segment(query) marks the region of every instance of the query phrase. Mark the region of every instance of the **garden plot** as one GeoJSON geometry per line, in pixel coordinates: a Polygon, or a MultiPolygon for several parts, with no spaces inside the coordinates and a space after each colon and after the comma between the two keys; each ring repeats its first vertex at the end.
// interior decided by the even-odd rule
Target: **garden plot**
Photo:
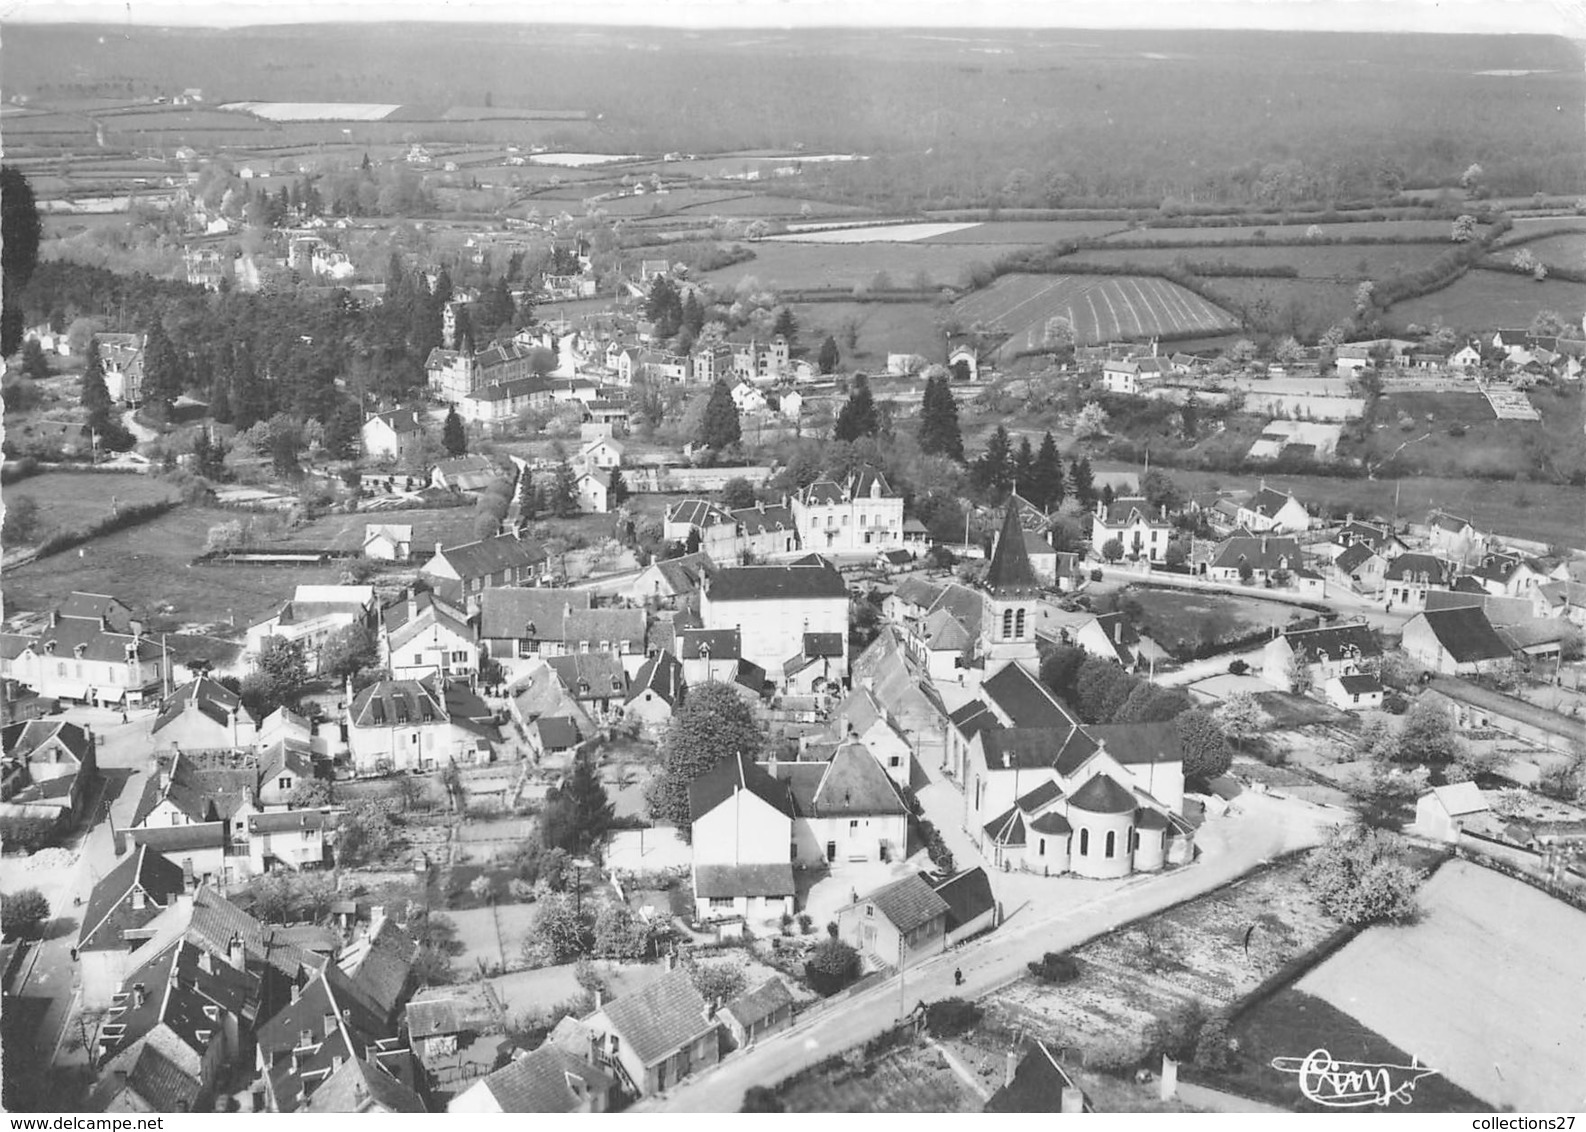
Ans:
{"type": "Polygon", "coordinates": [[[1524,392],[1512,390],[1500,390],[1484,386],[1483,392],[1497,418],[1503,420],[1540,421],[1541,416],[1524,392]]]}
{"type": "Polygon", "coordinates": [[[1124,339],[1223,333],[1237,329],[1237,321],[1227,312],[1175,283],[1149,276],[1091,276],[1009,274],[955,304],[955,312],[967,322],[997,323],[1010,336],[999,351],[1006,359],[1024,351],[1040,350],[1045,344],[1047,323],[1056,316],[1068,320],[1080,345],[1093,345],[1124,339]]]}
{"type": "Polygon", "coordinates": [[[884,1054],[859,1069],[844,1064],[807,1077],[779,1092],[788,1112],[826,1113],[845,1112],[887,1113],[966,1113],[982,1111],[983,1099],[960,1078],[935,1049],[923,1042],[884,1054]]]}

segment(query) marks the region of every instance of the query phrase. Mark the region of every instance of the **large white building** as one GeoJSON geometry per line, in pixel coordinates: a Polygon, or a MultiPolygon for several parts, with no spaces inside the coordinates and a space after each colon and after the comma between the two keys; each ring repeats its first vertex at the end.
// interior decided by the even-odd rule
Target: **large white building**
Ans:
{"type": "Polygon", "coordinates": [[[851,474],[843,484],[828,480],[816,481],[793,497],[791,504],[801,546],[819,553],[870,553],[903,548],[903,522],[904,500],[892,490],[882,474],[874,468],[863,468],[851,474]]]}
{"type": "Polygon", "coordinates": [[[738,630],[745,659],[765,669],[772,681],[780,684],[785,666],[824,651],[827,641],[835,644],[840,675],[847,673],[848,588],[833,565],[814,554],[787,565],[762,565],[722,568],[706,580],[700,598],[700,614],[704,628],[738,630]]]}

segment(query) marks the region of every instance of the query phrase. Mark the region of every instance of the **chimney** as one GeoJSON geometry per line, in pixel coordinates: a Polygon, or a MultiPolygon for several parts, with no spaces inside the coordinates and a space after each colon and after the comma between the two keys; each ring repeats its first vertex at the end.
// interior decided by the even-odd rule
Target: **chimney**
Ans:
{"type": "Polygon", "coordinates": [[[338,1025],[338,1016],[333,1012],[328,1012],[323,1015],[324,1033],[327,1039],[336,1032],[338,1025]]]}
{"type": "Polygon", "coordinates": [[[296,1003],[300,996],[301,987],[294,981],[291,987],[291,1002],[296,1003]]]}
{"type": "Polygon", "coordinates": [[[1083,1113],[1084,1095],[1082,1090],[1075,1086],[1067,1085],[1061,1089],[1060,1109],[1061,1113],[1083,1113]]]}
{"type": "Polygon", "coordinates": [[[407,591],[406,606],[406,617],[408,622],[414,621],[417,616],[417,602],[415,593],[411,589],[407,591]]]}
{"type": "Polygon", "coordinates": [[[60,618],[58,609],[52,609],[50,613],[49,623],[51,627],[58,627],[60,618]]]}
{"type": "Polygon", "coordinates": [[[1269,540],[1267,536],[1263,534],[1261,541],[1261,551],[1264,556],[1268,551],[1269,540]]]}
{"type": "Polygon", "coordinates": [[[140,1008],[147,1004],[147,990],[145,984],[141,983],[136,983],[133,989],[134,993],[135,1006],[140,1008]]]}
{"type": "Polygon", "coordinates": [[[212,956],[208,950],[200,949],[197,963],[199,970],[205,974],[212,974],[214,969],[212,956]]]}
{"type": "Polygon", "coordinates": [[[594,1008],[597,1012],[603,1007],[603,992],[598,987],[593,990],[594,998],[594,1008]]]}
{"type": "Polygon", "coordinates": [[[435,544],[435,554],[438,556],[443,553],[443,545],[439,540],[435,544]]]}
{"type": "Polygon", "coordinates": [[[1018,1061],[1016,1051],[1011,1049],[1006,1052],[1005,1059],[1004,1087],[1008,1087],[1012,1085],[1015,1075],[1018,1061]]]}
{"type": "Polygon", "coordinates": [[[1121,615],[1114,627],[1114,635],[1115,643],[1121,643],[1122,629],[1123,621],[1121,615]]]}
{"type": "Polygon", "coordinates": [[[99,618],[101,631],[106,632],[110,631],[110,624],[108,614],[102,613],[99,618]]]}

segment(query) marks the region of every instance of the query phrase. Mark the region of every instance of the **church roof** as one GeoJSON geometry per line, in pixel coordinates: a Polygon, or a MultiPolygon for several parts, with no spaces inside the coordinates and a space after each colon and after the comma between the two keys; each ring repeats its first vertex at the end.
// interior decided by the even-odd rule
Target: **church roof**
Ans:
{"type": "Polygon", "coordinates": [[[1029,558],[1016,508],[1008,507],[995,548],[985,582],[988,591],[995,597],[1014,597],[1034,595],[1040,589],[1029,558]]]}

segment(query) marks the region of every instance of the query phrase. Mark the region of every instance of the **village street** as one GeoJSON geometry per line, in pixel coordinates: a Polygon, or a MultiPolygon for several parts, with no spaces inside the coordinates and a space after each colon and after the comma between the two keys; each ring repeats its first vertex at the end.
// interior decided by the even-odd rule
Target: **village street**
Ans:
{"type": "Polygon", "coordinates": [[[772,1086],[784,1078],[885,1030],[920,1002],[950,997],[979,997],[1023,975],[1026,963],[1050,951],[1065,951],[1115,927],[1202,894],[1231,881],[1265,861],[1318,843],[1328,827],[1346,815],[1302,802],[1245,793],[1226,817],[1206,822],[1196,836],[1202,854],[1195,865],[1162,875],[1139,875],[1117,885],[1092,884],[1096,894],[1080,901],[1066,897],[1012,911],[1009,920],[994,932],[904,972],[902,989],[897,978],[810,1012],[792,1029],[778,1034],[659,1097],[639,1102],[630,1112],[735,1112],[751,1085],[772,1086]],[[954,969],[962,969],[964,985],[954,986],[954,969]]]}

